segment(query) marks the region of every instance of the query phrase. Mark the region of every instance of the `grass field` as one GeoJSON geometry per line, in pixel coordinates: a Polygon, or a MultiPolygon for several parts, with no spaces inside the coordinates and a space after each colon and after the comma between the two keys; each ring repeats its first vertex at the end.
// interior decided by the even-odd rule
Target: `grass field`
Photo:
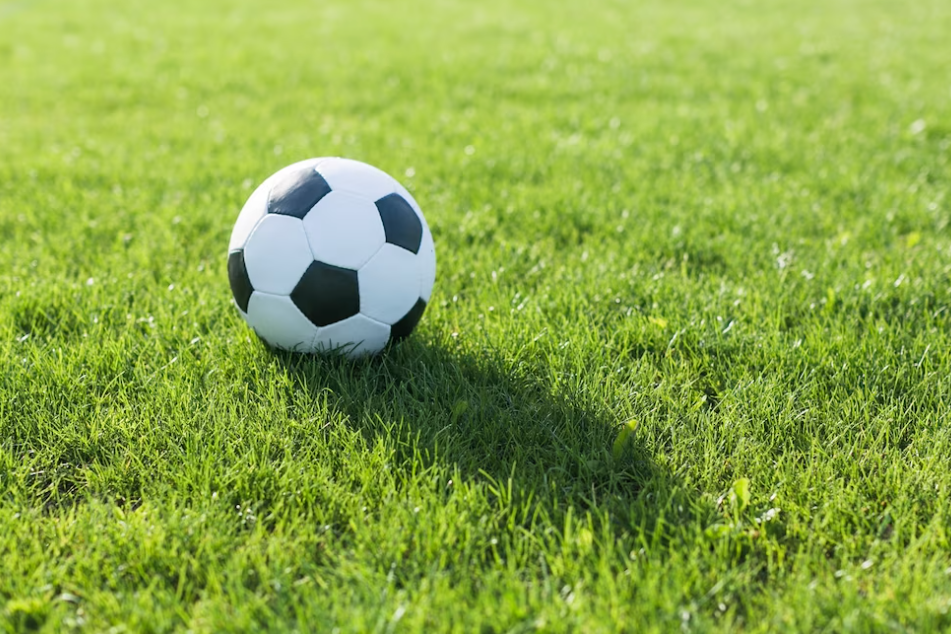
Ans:
{"type": "Polygon", "coordinates": [[[290,1],[0,0],[0,630],[60,632],[282,631],[399,632],[948,631],[951,627],[951,44],[951,4],[943,0],[723,0],[544,2],[417,0],[290,1]],[[224,263],[232,223],[251,188],[285,163],[320,155],[342,155],[376,164],[401,179],[420,201],[435,236],[439,269],[434,298],[415,335],[382,358],[357,364],[271,353],[255,339],[232,305],[224,263]]]}

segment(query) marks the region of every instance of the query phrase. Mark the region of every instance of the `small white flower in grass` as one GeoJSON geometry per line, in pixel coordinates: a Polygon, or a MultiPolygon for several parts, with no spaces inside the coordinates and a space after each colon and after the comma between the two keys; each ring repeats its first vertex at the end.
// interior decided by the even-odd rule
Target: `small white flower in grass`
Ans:
{"type": "Polygon", "coordinates": [[[909,132],[913,135],[917,135],[921,133],[926,129],[927,125],[924,119],[916,119],[909,127],[909,132]]]}
{"type": "Polygon", "coordinates": [[[866,559],[868,560],[863,561],[860,567],[861,567],[862,570],[867,570],[873,566],[874,565],[874,561],[870,559],[866,559]]]}

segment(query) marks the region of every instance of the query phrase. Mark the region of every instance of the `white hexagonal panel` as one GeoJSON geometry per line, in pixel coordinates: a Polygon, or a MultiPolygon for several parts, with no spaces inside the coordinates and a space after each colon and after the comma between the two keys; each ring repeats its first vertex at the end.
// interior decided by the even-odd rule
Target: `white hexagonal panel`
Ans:
{"type": "Polygon", "coordinates": [[[301,221],[296,218],[281,215],[269,214],[259,221],[247,241],[244,255],[249,278],[253,288],[261,292],[289,295],[294,288],[304,272],[314,259],[301,221]]]}
{"type": "Polygon", "coordinates": [[[427,303],[430,299],[436,276],[436,262],[435,249],[432,235],[421,209],[417,202],[406,188],[397,182],[397,193],[404,197],[420,218],[423,226],[423,235],[419,253],[419,266],[421,274],[421,296],[427,303]]]}
{"type": "Polygon", "coordinates": [[[381,170],[365,163],[349,159],[339,158],[331,158],[325,160],[320,166],[318,170],[330,186],[332,191],[345,191],[358,194],[374,201],[394,192],[397,183],[394,179],[381,170]]]}
{"type": "Polygon", "coordinates": [[[419,253],[417,256],[417,265],[420,271],[421,285],[421,297],[424,301],[429,302],[436,277],[436,260],[435,249],[432,235],[428,227],[424,227],[423,235],[419,253]]]}
{"type": "Polygon", "coordinates": [[[311,323],[297,308],[288,296],[271,294],[255,291],[249,300],[247,318],[249,324],[263,340],[273,347],[291,351],[309,353],[314,351],[314,341],[318,333],[318,328],[311,323]]]}
{"type": "Polygon", "coordinates": [[[402,248],[389,244],[384,244],[377,254],[364,266],[358,272],[360,299],[360,313],[386,324],[392,325],[401,319],[415,304],[421,296],[421,278],[417,255],[402,248]]]}
{"type": "Polygon", "coordinates": [[[385,232],[378,210],[371,199],[340,191],[332,191],[319,201],[303,219],[303,226],[314,258],[325,263],[355,270],[362,266],[378,251],[385,241],[385,232]]]}
{"type": "Polygon", "coordinates": [[[381,351],[388,342],[390,334],[390,327],[364,315],[359,314],[328,326],[320,328],[314,342],[315,351],[327,353],[338,353],[353,358],[375,354],[381,351]]]}
{"type": "Polygon", "coordinates": [[[252,193],[239,214],[230,237],[229,252],[243,248],[256,225],[267,212],[269,183],[265,182],[252,193]]]}

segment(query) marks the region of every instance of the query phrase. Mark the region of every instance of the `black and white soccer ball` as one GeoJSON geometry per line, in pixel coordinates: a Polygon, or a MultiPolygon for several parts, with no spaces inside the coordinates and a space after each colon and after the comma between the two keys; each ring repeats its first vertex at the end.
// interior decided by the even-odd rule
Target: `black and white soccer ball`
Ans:
{"type": "Polygon", "coordinates": [[[362,162],[339,158],[315,158],[287,166],[266,179],[252,194],[241,211],[231,235],[227,271],[234,300],[243,318],[265,342],[276,348],[305,353],[340,352],[352,358],[379,353],[390,341],[405,338],[416,327],[430,298],[437,271],[433,238],[418,204],[404,187],[383,171],[362,162]]]}

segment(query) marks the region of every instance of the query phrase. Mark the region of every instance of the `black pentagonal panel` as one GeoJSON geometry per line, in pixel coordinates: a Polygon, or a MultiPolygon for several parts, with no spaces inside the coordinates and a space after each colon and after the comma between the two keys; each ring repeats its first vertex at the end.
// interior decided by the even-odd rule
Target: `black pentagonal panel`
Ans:
{"type": "Polygon", "coordinates": [[[273,184],[269,192],[268,211],[270,213],[292,216],[301,219],[305,216],[310,209],[331,190],[325,179],[311,167],[302,167],[285,174],[273,184]]]}
{"type": "Polygon", "coordinates": [[[291,299],[306,317],[317,326],[324,326],[332,324],[357,314],[360,308],[358,278],[356,271],[316,261],[309,266],[292,292],[291,299]]]}
{"type": "Polygon", "coordinates": [[[386,237],[386,242],[404,248],[416,254],[420,248],[422,236],[422,225],[414,210],[406,200],[396,192],[379,199],[376,203],[384,228],[386,237]]]}
{"type": "Polygon", "coordinates": [[[254,291],[249,278],[245,262],[243,250],[238,250],[230,253],[228,259],[228,273],[230,285],[234,298],[237,304],[243,312],[247,312],[249,299],[254,291]]]}
{"type": "Polygon", "coordinates": [[[425,300],[419,299],[413,307],[409,310],[407,314],[403,317],[391,327],[391,337],[393,341],[398,341],[403,339],[409,335],[414,329],[420,320],[427,305],[425,300]]]}

